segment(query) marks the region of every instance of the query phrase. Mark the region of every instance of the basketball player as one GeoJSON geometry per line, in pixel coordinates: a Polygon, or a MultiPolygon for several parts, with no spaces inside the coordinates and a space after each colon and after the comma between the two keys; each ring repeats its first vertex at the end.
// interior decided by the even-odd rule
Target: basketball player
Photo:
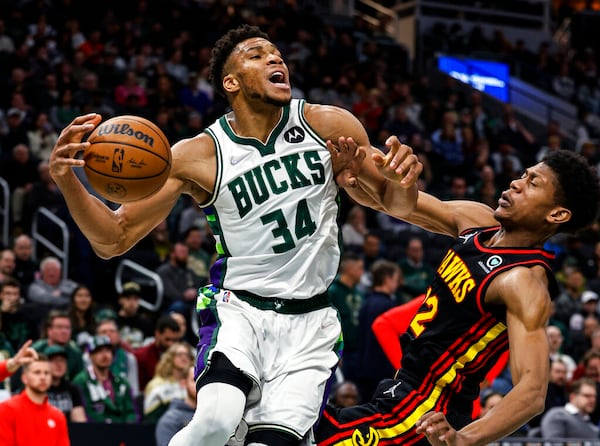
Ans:
{"type": "Polygon", "coordinates": [[[316,437],[319,446],[396,444],[407,445],[487,445],[513,432],[543,410],[549,371],[549,349],[545,329],[550,313],[550,297],[557,289],[551,266],[553,254],[543,249],[544,242],[557,232],[570,232],[591,224],[597,216],[599,196],[598,175],[582,157],[573,152],[561,150],[548,155],[543,161],[529,168],[504,191],[495,210],[473,201],[441,201],[423,192],[419,192],[416,207],[404,220],[435,232],[456,237],[454,244],[443,258],[420,306],[402,339],[403,357],[395,378],[382,381],[369,403],[344,409],[326,408],[317,428],[316,437]],[[515,386],[492,410],[480,419],[471,422],[472,403],[478,397],[480,382],[510,344],[510,368],[515,386]]]}
{"type": "Polygon", "coordinates": [[[298,445],[317,420],[328,380],[339,359],[337,351],[341,344],[340,327],[336,311],[331,305],[326,291],[335,276],[339,261],[337,179],[353,196],[355,190],[370,198],[373,207],[400,216],[415,204],[417,179],[422,167],[410,148],[402,145],[394,154],[392,181],[382,175],[383,164],[393,162],[379,151],[376,165],[366,131],[355,117],[342,108],[309,104],[292,98],[288,70],[277,47],[256,27],[245,26],[229,31],[215,44],[210,68],[214,89],[225,96],[233,109],[199,135],[179,142],[172,147],[173,161],[168,181],[158,193],[142,201],[127,203],[113,211],[87,193],[70,168],[84,164],[74,156],[90,144],[81,142],[82,136],[98,125],[102,118],[96,113],[78,117],[62,132],[50,159],[51,173],[66,199],[70,212],[98,255],[104,259],[123,254],[166,218],[182,193],[190,195],[204,210],[213,233],[219,257],[209,272],[212,284],[200,290],[197,304],[203,318],[211,315],[217,323],[213,331],[206,325],[200,330],[203,342],[197,356],[197,410],[190,424],[173,438],[171,445],[224,446],[243,418],[248,426],[247,445],[298,445]],[[344,137],[351,136],[361,148],[350,148],[344,137]]]}

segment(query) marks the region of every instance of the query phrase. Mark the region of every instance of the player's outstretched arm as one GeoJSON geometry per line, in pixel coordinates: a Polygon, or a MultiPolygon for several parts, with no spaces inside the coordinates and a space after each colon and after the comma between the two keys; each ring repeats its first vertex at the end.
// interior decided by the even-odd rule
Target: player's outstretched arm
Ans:
{"type": "Polygon", "coordinates": [[[81,142],[84,135],[92,131],[102,120],[100,114],[92,113],[75,118],[61,133],[50,156],[49,162],[50,174],[63,194],[71,215],[90,243],[95,252],[102,258],[110,258],[124,253],[166,217],[178,198],[183,188],[183,183],[175,178],[173,172],[177,171],[176,165],[182,162],[176,160],[175,147],[173,147],[173,163],[170,176],[163,188],[154,195],[146,199],[122,205],[114,212],[101,201],[89,193],[74,173],[72,167],[82,167],[86,162],[76,158],[76,154],[89,148],[90,142],[81,142]]]}
{"type": "MultiPolygon", "coordinates": [[[[360,171],[354,175],[357,179],[356,187],[346,189],[349,195],[358,202],[431,231],[455,237],[466,228],[498,225],[498,223],[493,217],[493,210],[486,205],[473,201],[460,200],[443,201],[425,192],[417,191],[416,183],[422,167],[410,147],[400,143],[395,135],[386,140],[387,153],[382,152],[376,148],[370,147],[361,148],[367,153],[365,160],[360,166],[360,171]]],[[[358,143],[352,138],[338,138],[337,148],[345,148],[341,154],[352,154],[358,143]]]]}

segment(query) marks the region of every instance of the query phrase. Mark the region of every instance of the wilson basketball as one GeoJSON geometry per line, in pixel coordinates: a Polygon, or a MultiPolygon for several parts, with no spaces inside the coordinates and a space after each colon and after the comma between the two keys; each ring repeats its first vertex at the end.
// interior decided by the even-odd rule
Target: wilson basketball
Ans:
{"type": "Polygon", "coordinates": [[[84,153],[85,166],[84,170],[91,186],[103,197],[113,202],[122,203],[136,201],[147,197],[159,190],[168,178],[172,160],[170,145],[165,135],[155,124],[144,118],[130,115],[124,115],[111,118],[98,125],[86,139],[92,144],[84,153]]]}

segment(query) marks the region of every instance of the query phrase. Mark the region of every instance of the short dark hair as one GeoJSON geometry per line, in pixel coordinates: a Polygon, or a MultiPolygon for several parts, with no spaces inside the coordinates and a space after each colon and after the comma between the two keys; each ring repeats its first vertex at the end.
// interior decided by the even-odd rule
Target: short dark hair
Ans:
{"type": "Polygon", "coordinates": [[[216,92],[225,97],[225,92],[222,85],[223,69],[227,59],[237,44],[250,38],[257,37],[269,39],[268,35],[255,26],[245,24],[234,29],[230,30],[219,39],[215,44],[212,50],[212,54],[209,69],[209,74],[208,78],[216,92]]]}
{"type": "Polygon", "coordinates": [[[568,150],[557,150],[549,153],[542,161],[556,174],[558,181],[556,188],[555,200],[558,204],[567,208],[571,211],[572,215],[569,221],[561,225],[559,232],[573,232],[592,224],[598,214],[598,208],[600,201],[600,188],[598,176],[596,169],[588,163],[585,157],[575,152],[568,150]]]}
{"type": "Polygon", "coordinates": [[[160,333],[164,333],[168,329],[177,333],[180,329],[180,327],[176,320],[169,315],[163,315],[157,320],[156,325],[156,330],[160,333]]]}
{"type": "Polygon", "coordinates": [[[390,277],[397,273],[401,274],[402,272],[398,264],[384,259],[380,259],[375,262],[372,266],[370,271],[372,275],[372,287],[376,287],[384,284],[385,280],[390,277]]]}
{"type": "Polygon", "coordinates": [[[6,277],[4,280],[0,281],[0,292],[6,287],[15,287],[20,288],[20,282],[16,279],[12,277],[6,277]]]}

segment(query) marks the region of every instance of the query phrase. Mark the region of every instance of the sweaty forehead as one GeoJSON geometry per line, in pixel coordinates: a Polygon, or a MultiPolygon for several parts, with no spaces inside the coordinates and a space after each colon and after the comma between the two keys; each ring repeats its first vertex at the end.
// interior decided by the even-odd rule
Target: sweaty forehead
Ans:
{"type": "Polygon", "coordinates": [[[276,48],[273,43],[263,38],[259,37],[254,37],[245,40],[237,44],[232,53],[241,53],[256,49],[276,48]]]}

